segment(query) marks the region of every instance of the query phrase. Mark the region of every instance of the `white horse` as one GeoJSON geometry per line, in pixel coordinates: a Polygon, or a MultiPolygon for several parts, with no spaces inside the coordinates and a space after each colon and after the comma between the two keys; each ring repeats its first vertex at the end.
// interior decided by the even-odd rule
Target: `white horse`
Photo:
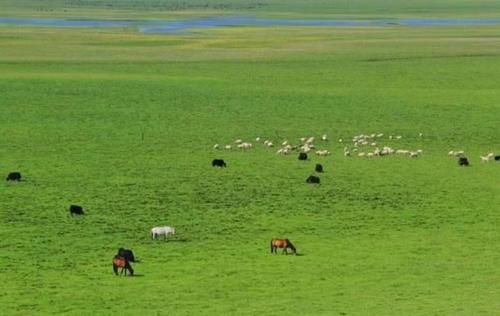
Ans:
{"type": "Polygon", "coordinates": [[[166,239],[168,235],[175,235],[176,233],[176,231],[174,227],[166,226],[162,226],[164,227],[155,227],[151,229],[151,238],[153,239],[157,239],[159,236],[164,235],[165,240],[166,239]]]}

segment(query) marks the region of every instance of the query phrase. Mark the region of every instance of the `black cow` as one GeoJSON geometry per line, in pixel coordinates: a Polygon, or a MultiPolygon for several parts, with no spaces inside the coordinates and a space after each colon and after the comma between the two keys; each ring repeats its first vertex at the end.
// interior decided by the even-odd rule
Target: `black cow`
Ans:
{"type": "Polygon", "coordinates": [[[77,205],[70,205],[69,211],[72,216],[76,214],[77,215],[84,215],[84,212],[82,207],[77,205]]]}
{"type": "Polygon", "coordinates": [[[6,180],[7,181],[21,181],[21,173],[19,172],[11,172],[7,175],[6,180]]]}
{"type": "Polygon", "coordinates": [[[312,176],[310,176],[306,179],[306,183],[315,184],[320,184],[320,178],[316,176],[310,175],[312,176]]]}
{"type": "Polygon", "coordinates": [[[458,161],[459,166],[469,166],[469,162],[467,158],[465,157],[460,157],[458,161]]]}
{"type": "Polygon", "coordinates": [[[323,172],[323,166],[320,164],[316,164],[315,169],[316,172],[321,173],[323,172]]]}
{"type": "Polygon", "coordinates": [[[307,154],[302,152],[303,153],[299,153],[298,159],[301,160],[307,160],[308,158],[307,154]]]}
{"type": "Polygon", "coordinates": [[[132,250],[121,248],[119,248],[117,255],[121,257],[124,257],[127,261],[136,263],[135,257],[132,251],[132,250]]]}
{"type": "Polygon", "coordinates": [[[500,161],[500,155],[498,155],[494,157],[495,162],[496,161],[500,161]]]}
{"type": "Polygon", "coordinates": [[[224,160],[222,159],[214,159],[212,162],[212,166],[215,167],[226,167],[226,164],[224,160]]]}

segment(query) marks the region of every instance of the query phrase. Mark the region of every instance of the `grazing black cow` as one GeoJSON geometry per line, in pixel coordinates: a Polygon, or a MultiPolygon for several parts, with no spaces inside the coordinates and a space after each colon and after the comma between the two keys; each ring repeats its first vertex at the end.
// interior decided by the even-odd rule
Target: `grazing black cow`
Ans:
{"type": "Polygon", "coordinates": [[[136,263],[135,257],[132,251],[132,250],[121,248],[119,248],[117,255],[126,259],[127,261],[136,263]]]}
{"type": "Polygon", "coordinates": [[[496,161],[500,161],[500,155],[498,155],[494,157],[495,162],[496,161]]]}
{"type": "Polygon", "coordinates": [[[69,211],[72,216],[76,214],[77,215],[84,215],[84,212],[82,207],[77,205],[70,205],[69,211]]]}
{"type": "Polygon", "coordinates": [[[226,164],[224,160],[222,159],[214,159],[212,162],[212,166],[215,167],[226,167],[226,164]]]}
{"type": "Polygon", "coordinates": [[[310,175],[312,176],[310,176],[306,179],[306,183],[315,184],[320,184],[320,178],[316,176],[310,175]]]}
{"type": "Polygon", "coordinates": [[[465,157],[460,157],[458,161],[459,166],[469,166],[469,162],[467,158],[465,157]]]}
{"type": "Polygon", "coordinates": [[[19,172],[11,172],[7,175],[6,180],[7,181],[21,181],[21,173],[19,172]]]}
{"type": "Polygon", "coordinates": [[[303,153],[299,153],[298,159],[301,160],[307,160],[308,158],[307,154],[302,152],[303,153]]]}
{"type": "Polygon", "coordinates": [[[315,169],[316,172],[321,173],[323,172],[323,166],[320,164],[316,164],[315,169]]]}

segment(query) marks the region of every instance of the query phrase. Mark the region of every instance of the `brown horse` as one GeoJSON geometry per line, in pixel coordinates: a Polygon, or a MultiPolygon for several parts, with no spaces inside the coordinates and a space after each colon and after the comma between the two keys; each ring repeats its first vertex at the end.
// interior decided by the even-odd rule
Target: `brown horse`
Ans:
{"type": "Polygon", "coordinates": [[[113,270],[116,275],[118,275],[118,268],[121,268],[120,275],[122,275],[124,270],[125,270],[125,277],[127,274],[127,269],[131,275],[129,276],[133,276],[134,272],[128,260],[124,257],[117,255],[115,255],[112,260],[113,266],[113,270]]]}
{"type": "Polygon", "coordinates": [[[279,248],[283,248],[283,250],[282,254],[284,253],[288,254],[287,249],[289,248],[291,249],[293,254],[297,254],[296,248],[294,246],[288,238],[282,239],[273,238],[270,243],[271,251],[272,254],[273,252],[277,255],[277,249],[279,248]]]}

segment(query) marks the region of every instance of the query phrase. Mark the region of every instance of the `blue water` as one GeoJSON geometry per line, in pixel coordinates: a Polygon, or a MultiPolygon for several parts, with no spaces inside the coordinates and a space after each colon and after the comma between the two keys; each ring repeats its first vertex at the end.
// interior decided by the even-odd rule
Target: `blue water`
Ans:
{"type": "Polygon", "coordinates": [[[27,25],[33,26],[56,27],[136,27],[140,32],[147,33],[173,33],[185,31],[196,28],[210,28],[228,26],[333,26],[337,27],[356,26],[391,26],[395,25],[412,26],[456,26],[479,25],[500,25],[500,19],[392,19],[370,20],[328,20],[324,19],[320,20],[284,19],[268,19],[244,16],[229,16],[225,17],[216,17],[200,18],[171,21],[131,21],[109,20],[77,20],[55,19],[11,18],[0,18],[0,24],[27,25]]]}

